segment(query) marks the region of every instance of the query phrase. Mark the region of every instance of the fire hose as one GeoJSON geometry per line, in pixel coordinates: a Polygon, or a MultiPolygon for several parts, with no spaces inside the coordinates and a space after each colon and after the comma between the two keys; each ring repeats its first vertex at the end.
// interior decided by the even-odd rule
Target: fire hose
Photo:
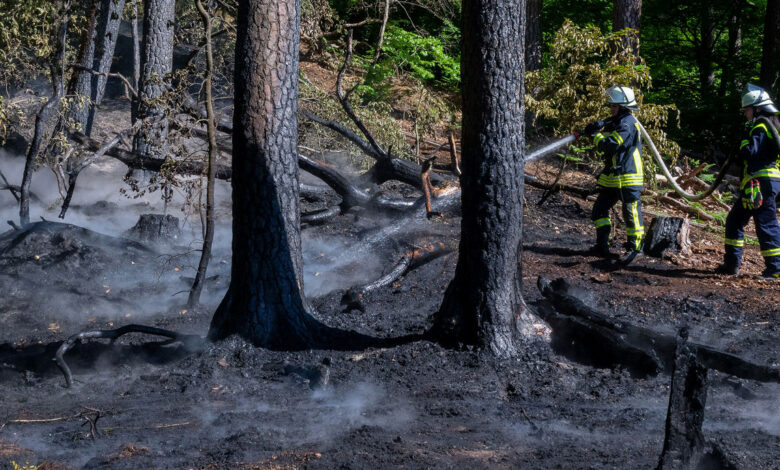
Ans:
{"type": "MultiPolygon", "coordinates": [[[[680,187],[669,171],[653,141],[642,124],[638,121],[640,132],[651,151],[655,161],[658,165],[674,190],[681,196],[692,201],[698,201],[710,196],[723,180],[730,166],[734,159],[734,156],[729,156],[722,166],[711,186],[701,193],[695,194],[689,193],[680,187]]],[[[576,135],[572,134],[532,152],[526,155],[525,159],[526,163],[538,159],[576,141],[576,135]]],[[[758,121],[765,123],[770,132],[780,151],[780,137],[777,130],[770,120],[763,116],[759,116],[758,121]]]]}

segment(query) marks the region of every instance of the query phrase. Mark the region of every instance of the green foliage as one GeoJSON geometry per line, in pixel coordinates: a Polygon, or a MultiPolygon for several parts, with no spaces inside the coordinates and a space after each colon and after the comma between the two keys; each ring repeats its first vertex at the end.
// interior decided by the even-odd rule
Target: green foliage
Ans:
{"type": "MultiPolygon", "coordinates": [[[[390,76],[403,72],[408,72],[411,76],[424,83],[435,84],[448,88],[456,88],[460,81],[460,60],[459,55],[450,55],[444,46],[460,34],[458,29],[450,22],[446,22],[441,35],[437,37],[426,36],[407,30],[400,26],[403,22],[396,24],[388,25],[382,49],[381,59],[375,64],[369,65],[365,86],[376,88],[386,83],[390,76]]],[[[368,56],[373,57],[373,49],[368,56]]],[[[364,62],[370,59],[363,58],[364,62]]]]}
{"type": "Polygon", "coordinates": [[[56,2],[49,0],[0,0],[0,83],[21,85],[26,80],[45,69],[48,62],[54,55],[56,48],[56,34],[59,14],[56,2]]]}
{"type": "MultiPolygon", "coordinates": [[[[568,134],[583,129],[587,123],[608,117],[605,90],[616,83],[631,86],[635,91],[640,110],[634,113],[651,136],[662,155],[675,160],[680,150],[679,145],[668,138],[664,130],[670,117],[677,109],[672,105],[657,105],[644,102],[642,91],[651,88],[650,70],[641,58],[636,56],[630,48],[622,47],[621,38],[624,33],[603,33],[595,26],[580,27],[566,20],[556,34],[550,49],[550,60],[548,66],[540,70],[528,73],[526,83],[526,107],[538,118],[551,121],[559,134],[568,134]]],[[[655,167],[647,150],[644,154],[647,175],[654,174],[649,169],[655,167]]]]}

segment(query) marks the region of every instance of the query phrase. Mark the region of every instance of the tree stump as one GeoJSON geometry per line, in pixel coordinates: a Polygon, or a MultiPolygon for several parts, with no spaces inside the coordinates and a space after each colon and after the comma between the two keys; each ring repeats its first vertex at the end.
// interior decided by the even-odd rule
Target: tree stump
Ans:
{"type": "Polygon", "coordinates": [[[690,254],[690,242],[689,238],[690,228],[690,223],[688,219],[676,217],[656,217],[651,222],[645,241],[644,251],[648,255],[654,257],[661,258],[672,253],[690,254]]]}
{"type": "Polygon", "coordinates": [[[140,241],[158,243],[171,243],[178,239],[181,235],[181,230],[179,226],[179,219],[173,215],[153,214],[142,214],[135,226],[127,232],[127,236],[131,237],[140,241]]]}
{"type": "Polygon", "coordinates": [[[695,469],[704,454],[704,440],[702,429],[707,392],[707,369],[698,360],[695,350],[688,346],[688,330],[684,328],[678,333],[668,410],[666,421],[664,445],[657,470],[670,470],[695,469]]]}
{"type": "Polygon", "coordinates": [[[702,430],[707,394],[708,380],[707,376],[708,370],[699,359],[695,346],[688,343],[688,331],[684,326],[677,335],[675,355],[665,432],[664,446],[656,470],[736,470],[737,468],[718,445],[706,443],[702,430]]]}

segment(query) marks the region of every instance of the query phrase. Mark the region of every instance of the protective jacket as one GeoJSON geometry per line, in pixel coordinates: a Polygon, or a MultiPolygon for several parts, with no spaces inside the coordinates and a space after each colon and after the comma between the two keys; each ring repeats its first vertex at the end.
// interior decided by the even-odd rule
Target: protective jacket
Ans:
{"type": "Polygon", "coordinates": [[[593,137],[598,150],[604,152],[605,167],[599,176],[597,182],[599,186],[610,188],[643,187],[643,170],[641,150],[641,140],[638,121],[630,112],[621,109],[621,113],[604,121],[603,129],[593,137]]]}
{"type": "Polygon", "coordinates": [[[740,187],[744,187],[749,180],[754,178],[759,179],[780,180],[780,156],[778,152],[778,148],[766,123],[754,120],[747,125],[746,132],[741,142],[738,158],[743,163],[743,178],[740,187]]]}
{"type": "Polygon", "coordinates": [[[740,145],[739,158],[743,165],[742,189],[753,177],[759,181],[764,204],[756,209],[747,209],[739,200],[735,203],[726,218],[724,263],[729,266],[740,267],[744,246],[744,228],[753,217],[760,247],[766,266],[765,274],[780,275],[780,232],[776,212],[776,199],[780,190],[780,156],[772,135],[764,122],[754,121],[749,123],[740,145]]]}

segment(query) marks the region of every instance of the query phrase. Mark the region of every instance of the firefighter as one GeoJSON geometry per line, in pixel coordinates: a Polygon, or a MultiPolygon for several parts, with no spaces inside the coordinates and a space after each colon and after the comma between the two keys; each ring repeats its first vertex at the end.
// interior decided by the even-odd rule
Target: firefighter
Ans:
{"type": "Polygon", "coordinates": [[[622,264],[628,264],[641,254],[644,232],[640,194],[643,189],[643,172],[639,123],[630,111],[638,109],[633,89],[616,85],[606,91],[611,115],[608,119],[588,124],[582,132],[575,135],[594,135],[594,141],[598,150],[602,152],[605,160],[605,166],[598,178],[599,194],[594,204],[591,218],[596,231],[596,243],[592,250],[600,256],[610,257],[609,243],[612,226],[609,213],[614,204],[621,200],[626,225],[627,239],[625,254],[621,258],[622,264]]]}
{"type": "Polygon", "coordinates": [[[766,268],[757,278],[764,280],[780,280],[780,229],[776,214],[776,199],[780,190],[780,155],[778,151],[778,145],[766,123],[757,119],[762,116],[768,118],[777,130],[780,125],[777,117],[778,109],[764,89],[749,84],[747,90],[743,95],[741,101],[741,109],[747,121],[746,131],[740,144],[738,159],[743,165],[742,179],[740,185],[739,197],[726,218],[724,262],[715,271],[720,274],[735,275],[739,272],[744,245],[744,226],[753,218],[760,247],[766,268]]]}

